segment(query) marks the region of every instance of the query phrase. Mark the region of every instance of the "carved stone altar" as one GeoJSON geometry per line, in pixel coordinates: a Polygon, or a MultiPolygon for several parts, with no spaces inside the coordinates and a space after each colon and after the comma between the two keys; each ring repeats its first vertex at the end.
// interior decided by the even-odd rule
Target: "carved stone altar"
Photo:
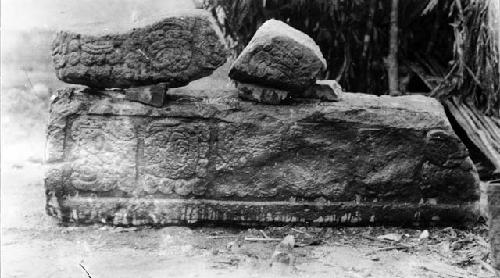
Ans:
{"type": "Polygon", "coordinates": [[[323,225],[363,225],[392,224],[397,225],[464,224],[474,220],[477,215],[475,202],[478,198],[478,177],[465,147],[454,133],[438,100],[420,96],[384,97],[345,93],[341,102],[323,102],[301,99],[287,105],[273,106],[256,104],[239,100],[235,89],[215,97],[212,91],[189,92],[185,95],[170,94],[165,104],[158,108],[127,100],[125,95],[113,91],[67,88],[59,91],[52,102],[48,129],[47,158],[49,169],[46,176],[47,212],[66,222],[87,223],[108,223],[118,225],[159,225],[201,223],[207,222],[252,225],[293,223],[323,225]]]}

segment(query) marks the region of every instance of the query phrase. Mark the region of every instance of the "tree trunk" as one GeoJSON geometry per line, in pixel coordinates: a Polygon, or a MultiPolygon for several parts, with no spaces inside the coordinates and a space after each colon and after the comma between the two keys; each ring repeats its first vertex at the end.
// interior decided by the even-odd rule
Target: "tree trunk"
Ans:
{"type": "Polygon", "coordinates": [[[370,87],[371,83],[370,60],[369,50],[373,31],[373,22],[376,8],[377,0],[370,0],[369,6],[368,19],[366,25],[365,35],[364,38],[362,54],[362,63],[364,70],[363,75],[364,73],[363,83],[364,81],[364,92],[372,94],[373,93],[370,87]]]}
{"type": "Polygon", "coordinates": [[[369,6],[368,20],[367,21],[363,47],[362,57],[365,61],[367,54],[369,45],[371,40],[371,36],[373,27],[373,22],[377,1],[378,0],[371,0],[369,6]]]}
{"type": "Polygon", "coordinates": [[[390,30],[389,49],[389,53],[387,61],[388,73],[388,79],[389,91],[390,95],[396,96],[401,94],[399,90],[398,71],[398,16],[398,0],[392,0],[391,8],[390,21],[390,30]]]}

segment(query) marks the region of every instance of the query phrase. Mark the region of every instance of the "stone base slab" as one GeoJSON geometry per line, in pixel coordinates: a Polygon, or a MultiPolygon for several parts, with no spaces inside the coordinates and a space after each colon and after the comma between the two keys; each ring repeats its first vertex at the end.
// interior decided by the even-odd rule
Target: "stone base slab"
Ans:
{"type": "Polygon", "coordinates": [[[460,222],[463,226],[475,222],[477,209],[475,204],[451,205],[424,205],[401,203],[362,203],[338,202],[321,203],[313,202],[269,202],[229,201],[198,199],[160,199],[138,198],[112,198],[72,197],[62,201],[63,209],[48,211],[51,215],[58,216],[62,221],[83,224],[98,223],[129,226],[152,225],[164,226],[169,225],[208,224],[254,226],[291,224],[298,225],[327,226],[365,226],[369,225],[422,226],[438,225],[442,226],[455,225],[460,222]]]}

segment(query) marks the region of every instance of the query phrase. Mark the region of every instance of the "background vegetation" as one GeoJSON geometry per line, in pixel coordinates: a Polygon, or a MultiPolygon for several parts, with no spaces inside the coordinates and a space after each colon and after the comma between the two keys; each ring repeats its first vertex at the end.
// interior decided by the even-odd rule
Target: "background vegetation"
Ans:
{"type": "MultiPolygon", "coordinates": [[[[400,87],[403,92],[427,93],[437,97],[456,95],[471,98],[484,113],[498,115],[500,106],[499,97],[500,82],[499,55],[494,31],[491,27],[489,15],[492,0],[399,0],[399,73],[400,87]]],[[[390,12],[391,0],[213,0],[205,0],[204,6],[215,15],[235,54],[239,53],[250,40],[258,27],[267,19],[274,18],[284,21],[311,36],[319,45],[328,63],[327,79],[337,79],[346,90],[380,94],[387,94],[387,58],[389,42],[390,12]]]]}

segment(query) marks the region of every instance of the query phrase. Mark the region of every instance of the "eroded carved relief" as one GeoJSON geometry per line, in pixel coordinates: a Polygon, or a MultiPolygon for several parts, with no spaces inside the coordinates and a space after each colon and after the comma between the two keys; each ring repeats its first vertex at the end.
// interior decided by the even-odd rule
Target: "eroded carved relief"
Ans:
{"type": "MultiPolygon", "coordinates": [[[[307,206],[322,207],[331,203],[335,210],[333,219],[330,211],[308,215],[310,221],[329,224],[353,214],[352,223],[386,222],[389,215],[413,220],[415,211],[419,212],[417,221],[434,219],[436,207],[446,209],[440,219],[461,211],[457,205],[477,201],[478,176],[464,146],[451,131],[443,110],[430,99],[425,101],[408,96],[383,102],[377,97],[346,93],[342,103],[333,102],[326,106],[303,104],[278,108],[240,102],[237,109],[230,109],[220,101],[190,98],[174,101],[157,108],[102,94],[98,95],[79,89],[62,91],[52,105],[48,149],[52,156],[46,178],[47,212],[81,223],[103,222],[129,225],[178,223],[182,221],[212,220],[234,222],[265,221],[289,221],[289,217],[282,218],[282,213],[292,208],[297,222],[305,222],[298,216],[307,206]],[[273,201],[281,206],[266,220],[259,218],[269,213],[260,211],[260,204],[273,201]],[[225,209],[220,209],[221,213],[212,215],[212,209],[225,205],[234,211],[234,216],[225,209]],[[199,210],[205,202],[211,211],[199,210]],[[412,204],[415,209],[405,210],[407,203],[412,204]],[[345,210],[345,202],[356,206],[345,210]],[[185,202],[193,202],[194,212],[185,202]],[[163,208],[155,207],[162,202],[167,202],[163,208]],[[377,206],[378,211],[374,213],[372,205],[377,206]],[[359,217],[354,213],[365,210],[359,217]],[[419,202],[424,199],[423,208],[419,202]]],[[[474,213],[469,206],[452,219],[462,219],[474,213]]]]}
{"type": "Polygon", "coordinates": [[[183,196],[190,195],[199,195],[204,193],[207,173],[207,169],[209,162],[209,151],[210,129],[208,123],[195,123],[197,122],[185,123],[170,119],[152,121],[146,128],[144,138],[144,148],[142,157],[140,159],[140,169],[139,182],[141,189],[149,193],[159,192],[165,194],[175,194],[183,196]]]}
{"type": "Polygon", "coordinates": [[[59,32],[53,44],[53,60],[58,78],[66,82],[76,84],[82,84],[98,88],[111,88],[137,86],[153,84],[164,82],[170,87],[177,87],[185,85],[191,81],[207,75],[224,63],[228,54],[215,25],[211,24],[210,15],[205,12],[199,12],[192,15],[168,17],[154,24],[133,30],[123,34],[112,34],[100,36],[84,35],[68,32],[59,32]]]}
{"type": "Polygon", "coordinates": [[[72,124],[70,134],[71,145],[68,151],[68,160],[70,161],[71,169],[70,180],[72,185],[76,188],[83,191],[106,191],[115,190],[132,191],[135,185],[136,169],[136,161],[137,138],[134,130],[134,124],[131,118],[123,117],[83,116],[76,119],[72,124]]]}

